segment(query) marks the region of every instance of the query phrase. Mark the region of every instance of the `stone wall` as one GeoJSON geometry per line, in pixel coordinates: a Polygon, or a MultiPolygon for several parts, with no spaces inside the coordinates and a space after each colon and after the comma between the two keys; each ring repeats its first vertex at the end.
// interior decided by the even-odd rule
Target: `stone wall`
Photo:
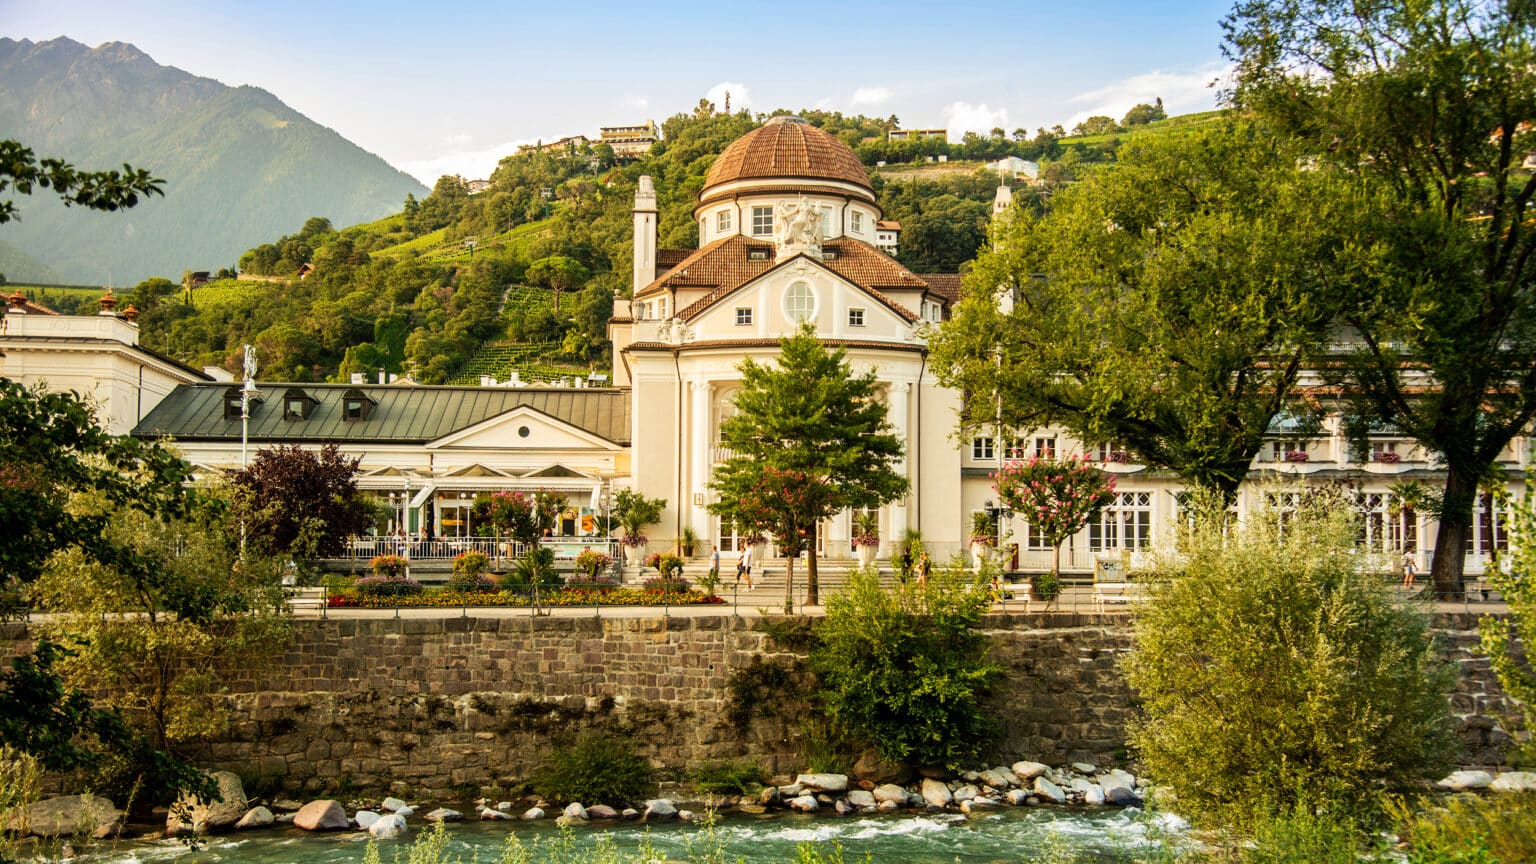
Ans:
{"type": "MultiPolygon", "coordinates": [[[[339,619],[296,622],[296,640],[271,662],[225,676],[236,721],[226,736],[208,746],[198,761],[258,780],[306,791],[403,788],[415,792],[513,785],[526,778],[559,737],[587,728],[629,734],[656,764],[682,770],[709,759],[753,758],[771,773],[798,769],[806,714],[804,660],[746,621],[722,616],[675,618],[541,618],[339,619]]],[[[1115,669],[1131,638],[1123,616],[1055,615],[989,615],[984,624],[1005,674],[990,701],[1003,733],[994,762],[1028,758],[1053,764],[1124,762],[1124,732],[1135,711],[1133,697],[1115,669]]],[[[1464,673],[1453,703],[1469,764],[1495,764],[1510,740],[1512,709],[1485,660],[1476,656],[1475,620],[1449,616],[1440,621],[1445,646],[1464,673]]],[[[25,632],[11,631],[11,642],[24,651],[25,632]]]]}

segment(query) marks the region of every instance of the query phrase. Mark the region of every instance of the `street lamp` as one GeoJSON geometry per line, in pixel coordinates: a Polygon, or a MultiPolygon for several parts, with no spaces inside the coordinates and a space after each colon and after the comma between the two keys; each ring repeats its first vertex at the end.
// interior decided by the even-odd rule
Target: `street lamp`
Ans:
{"type": "MultiPolygon", "coordinates": [[[[243,364],[244,380],[240,393],[241,401],[241,460],[242,472],[248,468],[248,426],[251,400],[260,395],[254,380],[257,369],[256,353],[253,346],[246,344],[244,348],[243,364]]],[[[244,560],[246,541],[246,523],[243,517],[240,524],[240,559],[244,560]]]]}

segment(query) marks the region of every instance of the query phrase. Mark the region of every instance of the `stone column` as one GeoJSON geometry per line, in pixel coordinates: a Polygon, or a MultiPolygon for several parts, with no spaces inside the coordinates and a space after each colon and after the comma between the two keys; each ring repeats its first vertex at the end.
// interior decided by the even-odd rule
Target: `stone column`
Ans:
{"type": "MultiPolygon", "coordinates": [[[[893,466],[898,473],[912,481],[908,466],[911,448],[914,444],[910,426],[909,396],[912,384],[908,382],[892,382],[890,386],[889,419],[895,433],[905,444],[903,455],[893,466]]],[[[880,558],[888,557],[891,553],[892,545],[901,539],[909,525],[908,509],[905,505],[907,497],[899,498],[889,506],[887,522],[881,536],[880,558]]]]}
{"type": "MultiPolygon", "coordinates": [[[[692,390],[692,422],[689,445],[684,451],[691,453],[691,466],[689,482],[691,514],[690,523],[702,544],[718,542],[710,529],[711,517],[704,505],[709,499],[708,485],[713,459],[713,447],[710,424],[711,417],[713,385],[702,380],[689,383],[692,390]]],[[[702,553],[702,546],[695,553],[702,553]]]]}

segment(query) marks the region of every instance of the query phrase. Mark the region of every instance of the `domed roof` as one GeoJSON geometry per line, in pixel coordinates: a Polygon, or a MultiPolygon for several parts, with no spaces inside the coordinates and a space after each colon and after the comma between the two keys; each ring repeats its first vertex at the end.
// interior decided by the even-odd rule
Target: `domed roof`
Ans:
{"type": "Polygon", "coordinates": [[[866,169],[850,149],[835,137],[797,117],[778,116],[729,145],[714,162],[705,178],[703,198],[711,187],[740,180],[765,179],[781,180],[794,178],[803,181],[835,181],[852,184],[873,192],[866,169]]]}

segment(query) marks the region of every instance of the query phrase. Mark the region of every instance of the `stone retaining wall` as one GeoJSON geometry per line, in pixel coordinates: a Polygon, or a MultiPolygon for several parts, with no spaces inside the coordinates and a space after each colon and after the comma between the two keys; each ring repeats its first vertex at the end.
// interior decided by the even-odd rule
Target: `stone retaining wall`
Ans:
{"type": "MultiPolygon", "coordinates": [[[[558,737],[587,727],[629,734],[656,764],[684,769],[709,759],[753,758],[771,773],[799,769],[806,707],[804,659],[746,621],[722,616],[648,619],[544,618],[339,619],[296,622],[296,638],[283,654],[260,667],[234,671],[226,679],[236,721],[226,736],[210,745],[198,761],[304,791],[380,790],[398,782],[414,793],[513,784],[525,778],[558,737]]],[[[1026,758],[1057,765],[1077,761],[1108,764],[1124,762],[1124,734],[1136,708],[1115,666],[1131,640],[1124,616],[1056,615],[989,615],[984,624],[1005,674],[991,701],[1004,734],[992,762],[1026,758]]],[[[1463,671],[1453,705],[1469,765],[1497,764],[1518,723],[1486,660],[1476,655],[1475,621],[1468,616],[1446,616],[1439,621],[1447,650],[1463,671]]],[[[25,631],[13,627],[7,635],[17,650],[25,650],[25,631]]]]}

